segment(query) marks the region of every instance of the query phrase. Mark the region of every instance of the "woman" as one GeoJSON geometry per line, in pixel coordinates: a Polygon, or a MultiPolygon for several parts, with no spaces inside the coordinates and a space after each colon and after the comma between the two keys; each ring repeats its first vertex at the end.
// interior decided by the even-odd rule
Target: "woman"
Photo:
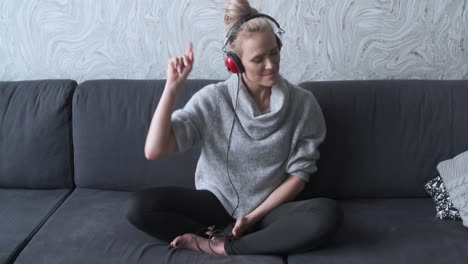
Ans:
{"type": "Polygon", "coordinates": [[[152,161],[178,151],[182,152],[197,144],[202,144],[202,149],[195,175],[196,190],[174,187],[161,187],[144,190],[136,193],[128,217],[130,222],[140,229],[158,238],[166,241],[174,248],[186,248],[211,254],[223,255],[238,254],[285,254],[301,252],[317,248],[333,236],[341,220],[341,210],[335,201],[323,198],[300,201],[292,201],[303,189],[311,174],[316,171],[315,161],[319,158],[317,148],[325,136],[325,125],[320,108],[312,94],[291,84],[279,74],[281,41],[275,33],[272,24],[278,24],[273,19],[251,8],[247,0],[231,0],[226,4],[225,22],[228,33],[225,46],[229,60],[234,59],[234,64],[227,62],[228,69],[239,74],[223,82],[207,86],[195,94],[183,109],[173,112],[174,105],[183,83],[191,71],[194,60],[193,49],[190,43],[184,56],[171,58],[168,65],[166,85],[150,125],[145,146],[145,156],[152,161]],[[218,230],[228,230],[229,235],[220,236],[218,230]]]}

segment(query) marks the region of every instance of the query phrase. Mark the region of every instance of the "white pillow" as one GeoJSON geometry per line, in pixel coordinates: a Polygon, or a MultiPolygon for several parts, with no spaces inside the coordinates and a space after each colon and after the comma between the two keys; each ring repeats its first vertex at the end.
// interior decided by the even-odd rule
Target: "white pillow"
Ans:
{"type": "Polygon", "coordinates": [[[463,225],[468,228],[468,150],[451,159],[440,162],[437,166],[437,170],[438,170],[443,181],[447,191],[454,206],[458,210],[463,221],[463,225]]]}

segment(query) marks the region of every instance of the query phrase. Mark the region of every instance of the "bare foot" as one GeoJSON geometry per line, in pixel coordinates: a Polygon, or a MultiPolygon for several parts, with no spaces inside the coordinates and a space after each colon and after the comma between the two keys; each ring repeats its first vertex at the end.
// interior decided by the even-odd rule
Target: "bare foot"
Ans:
{"type": "Polygon", "coordinates": [[[211,240],[201,237],[191,233],[188,233],[181,236],[176,237],[169,245],[173,248],[184,248],[209,254],[214,255],[227,255],[224,249],[224,242],[225,242],[223,238],[215,237],[211,238],[211,240]]]}

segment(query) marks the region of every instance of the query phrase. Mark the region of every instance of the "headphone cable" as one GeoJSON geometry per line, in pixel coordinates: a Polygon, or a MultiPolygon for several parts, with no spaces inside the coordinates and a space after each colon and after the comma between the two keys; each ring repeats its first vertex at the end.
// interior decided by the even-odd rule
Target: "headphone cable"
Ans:
{"type": "Polygon", "coordinates": [[[238,103],[238,99],[240,87],[240,78],[241,80],[240,74],[237,74],[238,78],[238,84],[234,109],[234,114],[228,141],[228,145],[226,155],[226,169],[229,180],[236,194],[237,199],[237,203],[234,209],[231,214],[232,218],[235,212],[238,208],[240,202],[240,198],[237,190],[234,185],[230,176],[229,169],[229,156],[231,141],[234,126],[236,118],[237,118],[237,112],[236,114],[238,103]]]}

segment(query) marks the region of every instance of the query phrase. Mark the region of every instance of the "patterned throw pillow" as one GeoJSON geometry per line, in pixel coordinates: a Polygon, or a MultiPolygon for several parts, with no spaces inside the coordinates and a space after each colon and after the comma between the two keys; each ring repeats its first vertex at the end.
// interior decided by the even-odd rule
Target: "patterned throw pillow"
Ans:
{"type": "Polygon", "coordinates": [[[450,199],[443,182],[442,178],[439,175],[425,184],[425,188],[432,198],[436,206],[436,218],[443,220],[461,220],[459,212],[454,206],[450,199]]]}

